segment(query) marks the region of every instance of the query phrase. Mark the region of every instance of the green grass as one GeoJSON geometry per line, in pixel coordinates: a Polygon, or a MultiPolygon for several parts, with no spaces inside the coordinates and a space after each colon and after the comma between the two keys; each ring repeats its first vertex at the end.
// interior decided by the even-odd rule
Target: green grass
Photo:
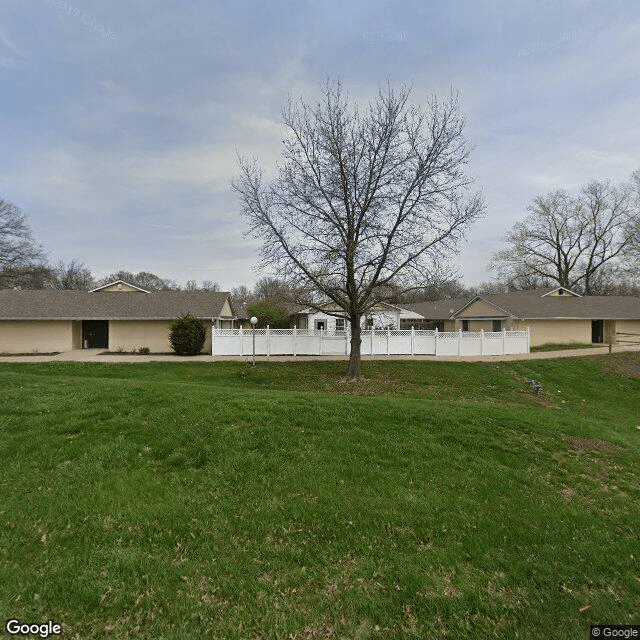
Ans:
{"type": "Polygon", "coordinates": [[[234,639],[399,638],[587,638],[590,623],[640,623],[639,354],[617,354],[607,357],[491,363],[388,361],[364,363],[365,383],[341,384],[344,362],[259,363],[255,369],[243,363],[55,364],[0,364],[0,622],[14,617],[28,623],[50,618],[63,624],[64,638],[234,639]],[[544,385],[539,398],[523,380],[532,378],[544,385]]]}
{"type": "Polygon", "coordinates": [[[530,352],[545,352],[561,350],[583,349],[607,346],[606,344],[600,344],[577,342],[573,342],[569,343],[547,343],[540,345],[530,347],[530,352]]]}

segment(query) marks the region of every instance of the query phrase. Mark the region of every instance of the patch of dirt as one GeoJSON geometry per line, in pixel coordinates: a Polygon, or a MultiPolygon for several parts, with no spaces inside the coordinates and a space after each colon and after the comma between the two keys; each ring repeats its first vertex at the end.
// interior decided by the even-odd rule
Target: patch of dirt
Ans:
{"type": "Polygon", "coordinates": [[[608,356],[605,371],[610,373],[614,372],[634,378],[640,378],[640,353],[619,353],[612,356],[608,356]]]}
{"type": "Polygon", "coordinates": [[[585,438],[566,438],[566,440],[576,452],[597,452],[612,455],[619,453],[619,447],[601,440],[594,438],[589,439],[585,438]]]}

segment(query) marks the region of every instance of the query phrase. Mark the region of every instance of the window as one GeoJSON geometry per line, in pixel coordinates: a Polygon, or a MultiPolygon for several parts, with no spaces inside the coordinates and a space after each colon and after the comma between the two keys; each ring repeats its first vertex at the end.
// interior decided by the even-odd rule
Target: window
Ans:
{"type": "Polygon", "coordinates": [[[498,332],[502,331],[502,321],[500,320],[493,320],[492,323],[492,331],[494,332],[498,332]]]}
{"type": "Polygon", "coordinates": [[[462,320],[462,331],[466,332],[469,331],[469,321],[467,320],[462,320]]]}
{"type": "Polygon", "coordinates": [[[338,331],[344,331],[345,329],[345,319],[343,318],[336,318],[335,325],[335,330],[338,331]]]}
{"type": "Polygon", "coordinates": [[[374,323],[373,318],[368,318],[366,319],[366,323],[365,325],[367,329],[372,329],[374,325],[374,323]]]}
{"type": "Polygon", "coordinates": [[[318,330],[322,330],[326,329],[326,320],[316,320],[315,323],[315,329],[318,330]]]}

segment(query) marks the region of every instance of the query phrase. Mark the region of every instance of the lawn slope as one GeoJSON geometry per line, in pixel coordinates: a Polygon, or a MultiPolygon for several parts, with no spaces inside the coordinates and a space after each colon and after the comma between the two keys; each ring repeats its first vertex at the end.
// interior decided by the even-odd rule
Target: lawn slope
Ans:
{"type": "Polygon", "coordinates": [[[495,363],[367,362],[365,383],[341,384],[342,362],[260,363],[255,369],[242,363],[58,364],[0,364],[0,621],[38,622],[49,618],[62,624],[65,638],[266,638],[586,638],[590,623],[640,623],[640,482],[637,475],[640,450],[640,360],[637,354],[603,357],[495,363]],[[524,381],[533,378],[544,386],[540,397],[524,381]]]}

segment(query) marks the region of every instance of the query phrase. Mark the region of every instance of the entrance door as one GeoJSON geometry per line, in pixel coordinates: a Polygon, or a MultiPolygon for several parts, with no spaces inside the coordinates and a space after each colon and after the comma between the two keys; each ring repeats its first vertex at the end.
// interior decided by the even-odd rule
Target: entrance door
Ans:
{"type": "Polygon", "coordinates": [[[603,320],[592,320],[592,343],[603,343],[603,320]]]}
{"type": "Polygon", "coordinates": [[[104,320],[91,321],[86,320],[82,322],[82,341],[83,347],[86,341],[88,341],[88,348],[108,348],[109,343],[108,332],[108,321],[104,320]]]}

